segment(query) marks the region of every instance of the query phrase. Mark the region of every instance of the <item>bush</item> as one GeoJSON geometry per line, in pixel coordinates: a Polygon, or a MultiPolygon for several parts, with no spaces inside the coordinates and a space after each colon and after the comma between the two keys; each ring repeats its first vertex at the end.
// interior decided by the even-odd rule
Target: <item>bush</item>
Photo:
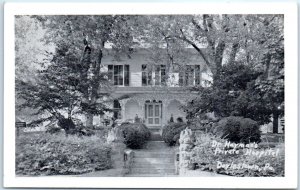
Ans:
{"type": "MultiPolygon", "coordinates": [[[[209,134],[202,133],[198,133],[196,136],[196,141],[195,146],[191,153],[192,156],[190,160],[192,164],[196,164],[199,169],[203,171],[209,171],[217,173],[222,174],[233,176],[245,177],[264,176],[284,176],[284,165],[285,159],[284,152],[284,144],[279,144],[274,148],[279,150],[278,157],[264,156],[261,157],[245,155],[241,149],[239,154],[215,154],[214,150],[216,149],[212,147],[212,141],[214,140],[223,144],[225,143],[225,140],[213,135],[209,134]],[[260,167],[264,167],[268,162],[273,168],[274,166],[275,171],[269,170],[260,170],[262,171],[247,169],[246,168],[240,169],[229,169],[225,170],[222,168],[217,168],[217,161],[228,164],[235,163],[233,164],[246,163],[251,165],[254,164],[260,167]]],[[[265,148],[259,145],[257,151],[265,148]]]]}
{"type": "Polygon", "coordinates": [[[123,132],[124,136],[124,142],[128,148],[137,149],[142,148],[148,139],[149,140],[151,134],[150,131],[144,124],[140,123],[124,123],[119,126],[123,132]]]}
{"type": "Polygon", "coordinates": [[[51,126],[46,129],[46,133],[55,134],[57,134],[62,132],[62,129],[58,127],[52,126],[51,126]]]}
{"type": "Polygon", "coordinates": [[[24,134],[16,139],[16,175],[27,175],[31,176],[36,175],[56,175],[79,174],[99,170],[104,170],[112,167],[111,154],[111,147],[105,144],[103,139],[101,139],[95,136],[90,137],[66,136],[64,134],[52,135],[48,133],[39,132],[41,133],[32,133],[24,134]]]}
{"type": "Polygon", "coordinates": [[[260,142],[261,132],[259,129],[259,127],[258,123],[253,120],[248,118],[238,117],[230,116],[232,117],[227,117],[222,119],[219,121],[215,130],[215,134],[220,135],[222,139],[223,138],[227,139],[232,142],[239,143],[260,142]]]}
{"type": "Polygon", "coordinates": [[[171,146],[175,145],[178,141],[180,137],[180,132],[186,128],[186,123],[182,122],[178,122],[176,123],[170,123],[163,128],[162,137],[164,141],[165,142],[170,146],[171,146]]]}
{"type": "Polygon", "coordinates": [[[90,136],[95,135],[95,130],[94,132],[95,127],[92,129],[88,129],[90,128],[85,127],[81,121],[81,120],[73,118],[72,121],[74,122],[75,126],[75,128],[73,129],[68,129],[68,131],[67,132],[59,126],[58,125],[57,123],[53,123],[48,126],[46,130],[47,133],[54,134],[58,134],[62,132],[60,131],[65,131],[66,133],[66,134],[82,136],[90,136]]]}

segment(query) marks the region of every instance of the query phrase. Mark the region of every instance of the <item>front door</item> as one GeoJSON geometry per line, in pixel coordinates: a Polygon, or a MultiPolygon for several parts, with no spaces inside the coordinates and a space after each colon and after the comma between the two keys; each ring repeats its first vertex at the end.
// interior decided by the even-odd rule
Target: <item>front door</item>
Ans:
{"type": "Polygon", "coordinates": [[[146,125],[150,127],[159,126],[161,126],[162,118],[162,103],[146,103],[145,106],[145,115],[146,125]]]}

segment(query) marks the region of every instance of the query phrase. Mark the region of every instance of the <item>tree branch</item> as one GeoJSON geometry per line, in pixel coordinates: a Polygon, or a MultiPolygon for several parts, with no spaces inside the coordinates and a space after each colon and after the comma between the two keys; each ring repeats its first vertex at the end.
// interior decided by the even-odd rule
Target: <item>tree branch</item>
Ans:
{"type": "Polygon", "coordinates": [[[203,52],[195,43],[190,40],[186,38],[182,30],[183,29],[180,29],[182,36],[174,36],[177,37],[179,39],[180,39],[186,42],[192,46],[201,56],[204,60],[207,65],[207,66],[211,67],[212,65],[206,57],[203,52]]]}

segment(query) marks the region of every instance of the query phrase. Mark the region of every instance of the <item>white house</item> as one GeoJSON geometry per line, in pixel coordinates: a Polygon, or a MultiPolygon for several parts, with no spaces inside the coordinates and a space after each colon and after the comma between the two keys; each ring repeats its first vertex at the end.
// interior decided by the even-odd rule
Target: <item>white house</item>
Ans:
{"type": "MultiPolygon", "coordinates": [[[[117,119],[121,122],[133,120],[137,116],[150,128],[160,128],[168,122],[173,114],[174,121],[179,117],[185,120],[185,113],[180,107],[189,99],[194,95],[185,88],[189,86],[200,85],[205,85],[207,80],[211,80],[209,69],[205,65],[204,61],[194,49],[190,49],[188,57],[188,62],[184,64],[179,64],[179,66],[171,66],[161,63],[155,63],[151,62],[149,53],[146,49],[142,49],[135,52],[131,55],[131,58],[125,57],[120,60],[116,60],[107,53],[102,60],[104,66],[104,70],[108,71],[108,77],[114,87],[113,93],[112,95],[115,99],[113,103],[114,112],[113,117],[117,119]],[[129,98],[118,100],[118,98],[125,95],[129,98]]],[[[96,123],[102,122],[95,118],[96,123]]]]}

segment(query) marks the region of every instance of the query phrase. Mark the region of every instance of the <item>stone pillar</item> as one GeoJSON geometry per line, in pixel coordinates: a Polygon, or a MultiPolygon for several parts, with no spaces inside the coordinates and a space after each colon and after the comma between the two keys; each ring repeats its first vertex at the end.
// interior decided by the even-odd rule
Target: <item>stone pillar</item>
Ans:
{"type": "Polygon", "coordinates": [[[124,143],[124,138],[122,130],[121,131],[120,127],[115,127],[110,130],[107,137],[107,143],[111,145],[112,150],[112,154],[113,168],[117,169],[119,168],[123,168],[124,166],[124,152],[126,148],[126,146],[124,143]]]}
{"type": "Polygon", "coordinates": [[[179,175],[185,174],[187,170],[192,169],[193,169],[193,163],[191,162],[192,152],[193,147],[194,149],[195,136],[192,130],[187,128],[181,132],[180,135],[179,144],[180,142],[179,151],[179,175]]]}
{"type": "Polygon", "coordinates": [[[162,117],[162,124],[163,126],[167,124],[168,123],[168,119],[170,118],[167,118],[166,113],[168,112],[167,108],[170,102],[168,99],[164,99],[162,102],[163,106],[162,104],[162,110],[163,108],[162,112],[163,116],[162,117]]]}
{"type": "Polygon", "coordinates": [[[121,131],[120,127],[114,127],[116,128],[112,128],[108,133],[107,139],[107,143],[111,145],[112,146],[112,150],[118,157],[122,157],[123,155],[124,149],[125,151],[126,145],[124,143],[124,139],[122,129],[121,131]]]}

